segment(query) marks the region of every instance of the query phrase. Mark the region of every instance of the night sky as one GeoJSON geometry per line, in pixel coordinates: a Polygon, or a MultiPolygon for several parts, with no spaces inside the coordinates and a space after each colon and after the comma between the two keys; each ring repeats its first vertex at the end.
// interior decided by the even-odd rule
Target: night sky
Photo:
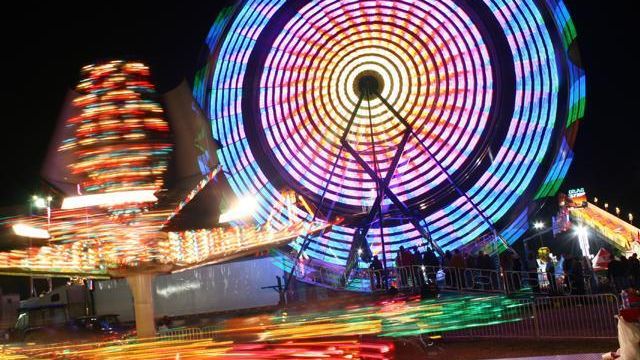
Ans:
{"type": "MultiPolygon", "coordinates": [[[[218,0],[165,2],[121,1],[98,2],[101,7],[87,7],[87,2],[63,1],[37,3],[12,1],[13,11],[3,11],[1,20],[2,53],[0,57],[3,84],[0,88],[1,94],[3,137],[0,142],[2,157],[0,206],[25,204],[38,187],[40,167],[66,92],[76,84],[81,66],[100,60],[120,57],[140,59],[150,65],[160,91],[166,91],[177,85],[183,78],[192,79],[203,41],[219,10],[226,2],[218,0]]],[[[635,68],[637,60],[632,54],[638,44],[636,12],[631,9],[632,1],[608,1],[566,0],[577,27],[582,55],[588,78],[587,114],[578,136],[575,161],[563,190],[573,187],[585,187],[591,198],[595,195],[626,212],[640,212],[640,192],[636,190],[640,180],[640,166],[636,108],[638,74],[635,68]]]]}

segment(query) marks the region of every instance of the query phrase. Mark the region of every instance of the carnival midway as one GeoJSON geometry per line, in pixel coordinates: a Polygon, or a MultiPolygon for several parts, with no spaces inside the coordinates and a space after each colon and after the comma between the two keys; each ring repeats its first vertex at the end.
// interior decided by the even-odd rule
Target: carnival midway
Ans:
{"type": "Polygon", "coordinates": [[[563,184],[572,163],[578,129],[585,118],[587,79],[580,57],[576,27],[563,0],[500,0],[338,1],[246,0],[231,3],[212,18],[195,75],[169,91],[159,91],[145,58],[104,59],[78,69],[79,79],[66,96],[42,166],[41,189],[29,199],[29,211],[0,214],[0,327],[2,359],[430,359],[552,359],[640,359],[640,231],[631,212],[590,194],[588,188],[568,188],[563,184]],[[24,294],[7,292],[10,283],[25,289],[24,294]]]}

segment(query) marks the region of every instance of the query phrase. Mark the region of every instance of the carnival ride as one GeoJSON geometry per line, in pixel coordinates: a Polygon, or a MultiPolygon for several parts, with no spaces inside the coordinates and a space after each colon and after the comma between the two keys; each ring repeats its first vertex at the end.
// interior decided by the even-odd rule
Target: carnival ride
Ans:
{"type": "Polygon", "coordinates": [[[28,237],[38,237],[48,240],[47,246],[37,247],[0,253],[0,267],[3,272],[50,275],[108,276],[111,271],[169,265],[170,272],[188,267],[227,260],[263,249],[265,244],[276,246],[308,230],[317,231],[300,221],[277,230],[256,228],[250,226],[222,227],[175,232],[164,230],[173,218],[182,211],[197,194],[219,176],[221,168],[214,164],[192,190],[183,195],[183,200],[172,202],[156,198],[164,193],[163,183],[173,145],[169,138],[169,125],[163,116],[164,110],[157,101],[154,87],[149,81],[149,69],[141,63],[118,61],[83,68],[83,79],[76,89],[82,95],[74,100],[74,106],[82,110],[78,116],[67,119],[66,125],[74,129],[73,136],[64,140],[59,148],[59,152],[72,152],[73,161],[67,164],[71,177],[78,179],[77,187],[79,195],[65,197],[60,209],[48,209],[47,215],[14,219],[12,226],[16,234],[28,237]]]}
{"type": "Polygon", "coordinates": [[[300,236],[292,243],[291,274],[308,281],[308,272],[332,272],[336,280],[323,285],[347,289],[356,276],[351,270],[368,266],[371,255],[380,255],[385,268],[392,267],[398,247],[431,247],[440,252],[465,246],[489,236],[499,252],[509,246],[529,228],[528,217],[539,201],[556,194],[573,158],[572,148],[579,120],[584,116],[585,78],[578,56],[575,29],[563,1],[517,1],[488,0],[472,2],[439,1],[316,1],[245,0],[221,13],[207,38],[206,64],[197,75],[193,93],[212,122],[213,136],[222,146],[217,153],[228,181],[237,196],[255,196],[260,204],[254,220],[278,228],[292,220],[313,221],[320,219],[335,224],[316,236],[300,236]],[[292,190],[312,208],[296,207],[294,213],[279,211],[283,189],[292,190]]]}
{"type": "MultiPolygon", "coordinates": [[[[172,224],[203,189],[218,181],[222,170],[214,156],[207,156],[204,165],[199,162],[200,178],[190,189],[165,189],[171,151],[185,152],[171,142],[169,125],[150,78],[149,69],[141,63],[115,60],[82,68],[82,81],[75,90],[80,94],[72,101],[77,114],[64,119],[68,135],[57,146],[56,152],[66,156],[64,178],[78,194],[67,192],[59,208],[47,207],[46,216],[29,216],[10,219],[10,225],[17,236],[41,239],[45,243],[0,253],[0,273],[27,276],[57,276],[95,278],[126,277],[133,291],[136,308],[136,324],[146,324],[143,329],[138,325],[138,333],[148,337],[155,334],[153,322],[153,304],[149,304],[152,278],[155,274],[172,272],[229,260],[286,244],[301,234],[318,231],[331,226],[327,223],[294,221],[277,229],[238,224],[229,227],[211,220],[212,227],[172,231],[172,224]]],[[[179,138],[175,128],[172,136],[179,138]]]]}
{"type": "Polygon", "coordinates": [[[588,202],[584,207],[573,207],[569,208],[569,215],[573,222],[582,225],[587,226],[597,233],[601,237],[619,251],[626,254],[636,253],[640,252],[640,229],[621,218],[599,207],[595,203],[588,202]]]}

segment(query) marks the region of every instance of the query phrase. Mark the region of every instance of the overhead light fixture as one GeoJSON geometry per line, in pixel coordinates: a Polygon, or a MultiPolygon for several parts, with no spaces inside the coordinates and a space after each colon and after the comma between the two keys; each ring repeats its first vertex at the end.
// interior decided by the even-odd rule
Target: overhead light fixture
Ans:
{"type": "Polygon", "coordinates": [[[41,209],[43,209],[47,207],[47,203],[45,199],[41,197],[35,196],[33,198],[33,204],[36,208],[41,209]]]}
{"type": "Polygon", "coordinates": [[[233,207],[226,211],[222,213],[219,217],[219,223],[228,223],[234,221],[245,219],[250,217],[254,214],[257,209],[258,205],[256,198],[250,196],[239,199],[233,207]]]}
{"type": "Polygon", "coordinates": [[[12,228],[15,234],[22,237],[41,239],[49,239],[50,235],[48,231],[43,229],[36,228],[32,226],[24,224],[13,224],[12,228]]]}
{"type": "Polygon", "coordinates": [[[86,195],[70,197],[64,199],[62,205],[62,210],[67,210],[99,206],[115,206],[127,204],[144,203],[155,202],[159,199],[154,195],[155,190],[138,190],[136,191],[131,191],[107,193],[86,195]]]}

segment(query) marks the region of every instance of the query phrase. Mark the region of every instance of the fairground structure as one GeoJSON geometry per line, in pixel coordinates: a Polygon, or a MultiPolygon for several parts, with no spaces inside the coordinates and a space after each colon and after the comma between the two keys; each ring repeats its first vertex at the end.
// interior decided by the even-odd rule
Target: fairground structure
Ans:
{"type": "MultiPolygon", "coordinates": [[[[585,107],[585,74],[581,67],[574,26],[562,0],[409,1],[317,1],[245,0],[220,12],[205,42],[201,70],[196,74],[192,93],[185,84],[161,99],[150,80],[149,70],[143,63],[116,60],[83,67],[82,80],[71,96],[45,166],[44,177],[60,194],[46,204],[47,216],[20,217],[10,221],[15,234],[35,240],[32,246],[0,254],[0,273],[91,278],[127,278],[133,292],[138,336],[155,336],[151,287],[153,276],[222,262],[269,250],[288,261],[282,262],[288,287],[292,278],[338,290],[371,291],[371,277],[359,271],[378,256],[385,270],[391,269],[400,246],[440,252],[457,249],[496,255],[510,248],[531,226],[530,218],[547,199],[556,195],[573,159],[572,148],[585,107]]],[[[395,280],[385,275],[385,288],[395,280]]]]}

